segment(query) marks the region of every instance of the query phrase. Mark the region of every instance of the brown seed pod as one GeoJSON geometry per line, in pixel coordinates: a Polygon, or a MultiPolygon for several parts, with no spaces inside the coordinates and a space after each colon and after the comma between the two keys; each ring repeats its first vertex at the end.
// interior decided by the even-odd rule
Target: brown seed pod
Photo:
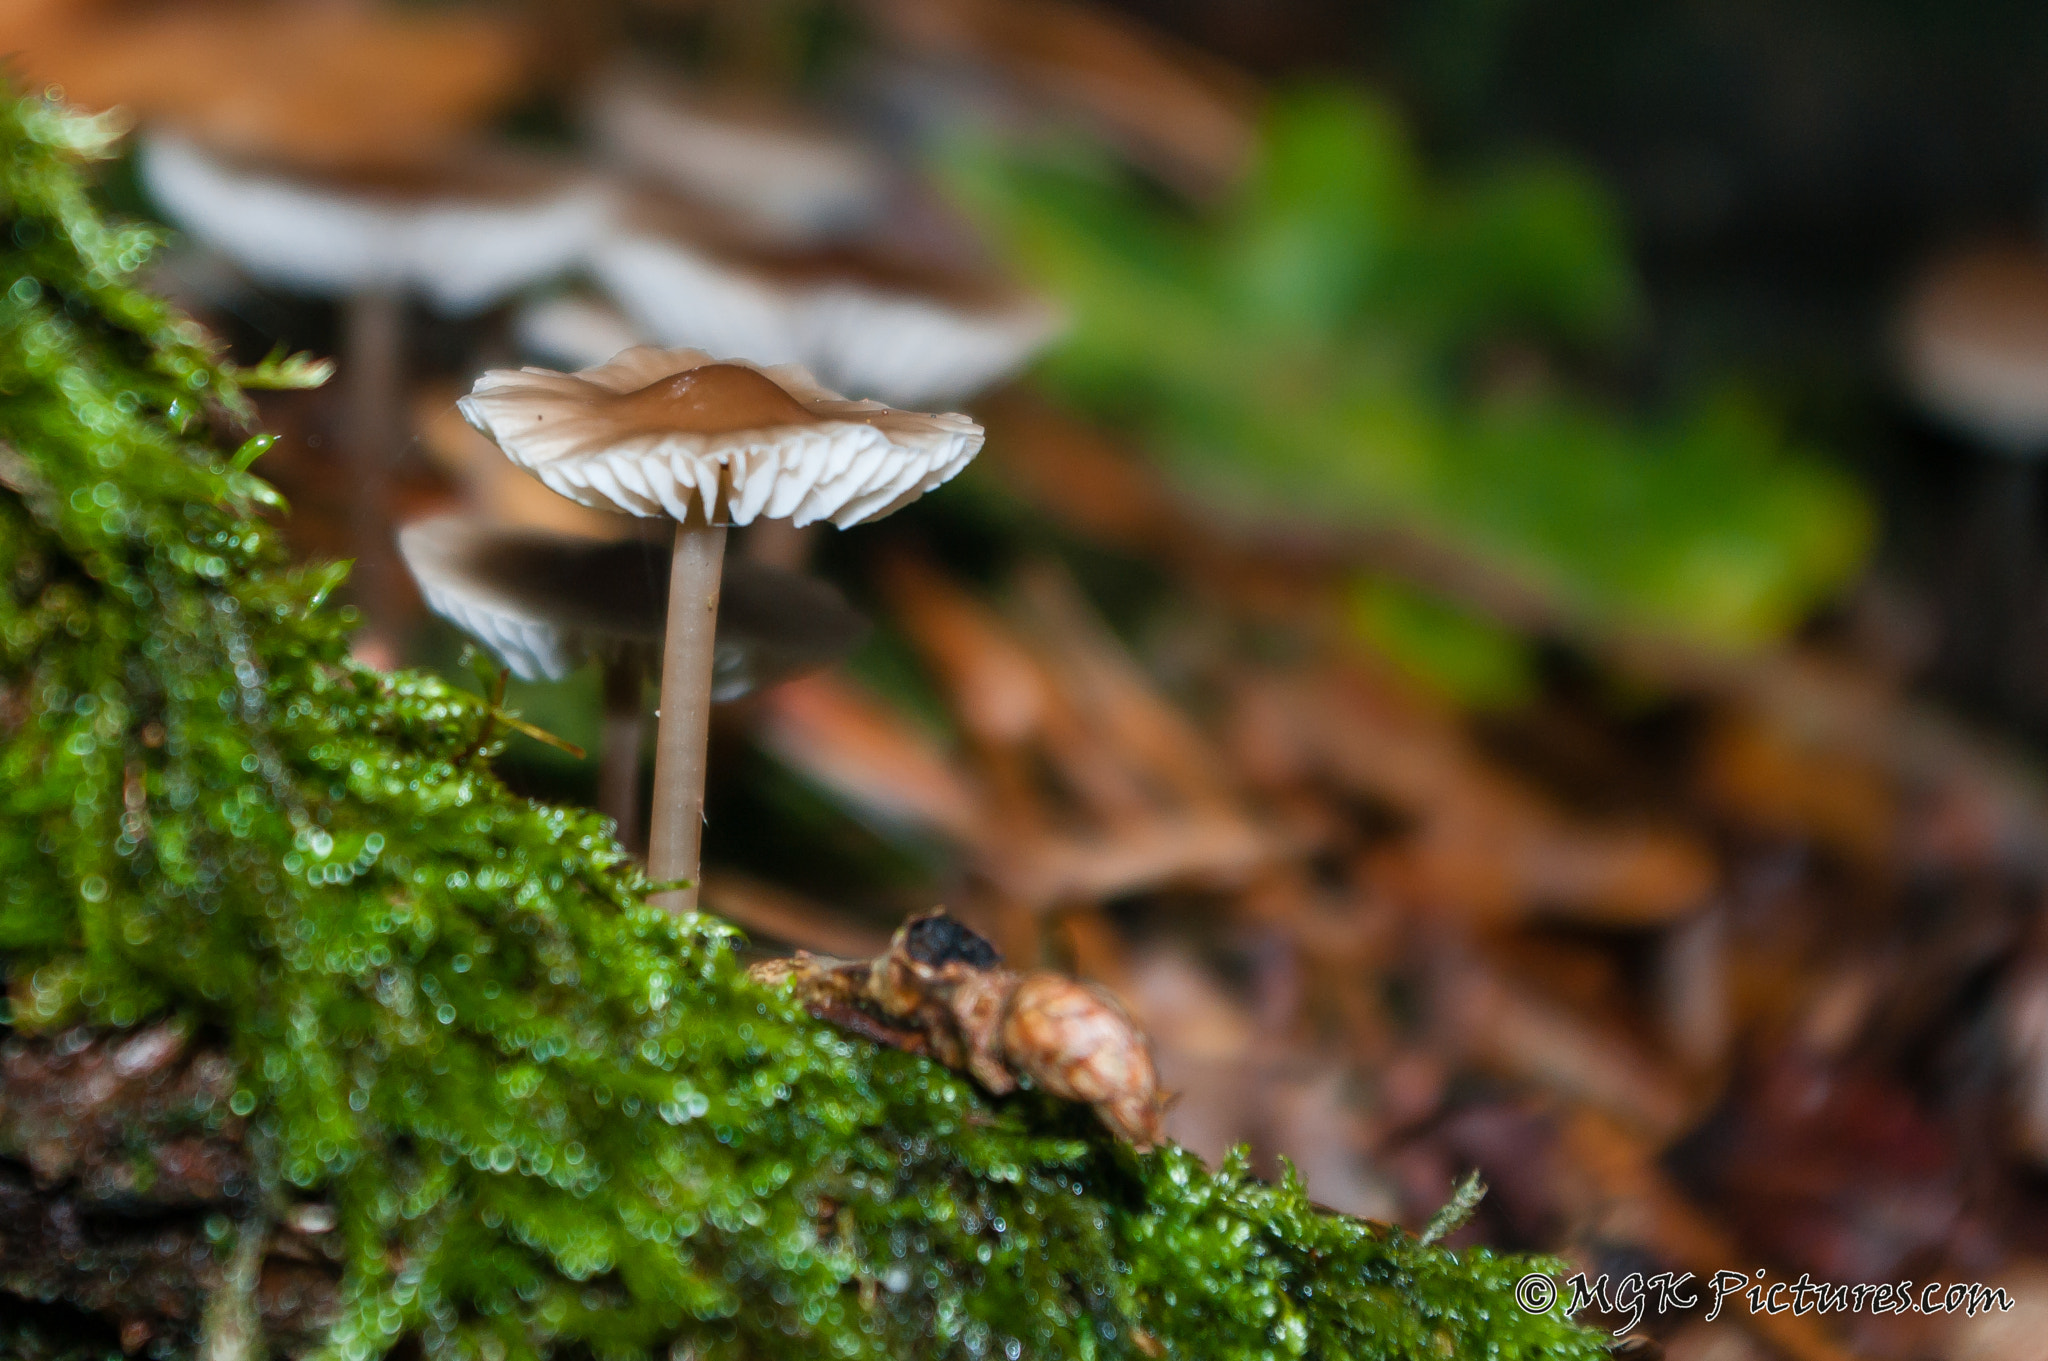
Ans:
{"type": "Polygon", "coordinates": [[[949,998],[949,1008],[954,1024],[964,1044],[967,1070],[993,1095],[1004,1095],[1017,1088],[1016,1080],[1004,1057],[1003,1029],[1020,977],[1009,970],[989,969],[962,980],[949,998]]]}
{"type": "Polygon", "coordinates": [[[1000,968],[1000,957],[986,940],[940,911],[913,918],[897,931],[886,951],[870,961],[839,961],[799,953],[795,958],[755,964],[749,972],[758,982],[792,985],[811,1014],[867,1038],[966,1070],[994,1096],[1015,1091],[1020,1074],[1059,1098],[1090,1103],[1107,1126],[1143,1153],[1159,1142],[1161,1101],[1147,1041],[1112,997],[1085,984],[1048,972],[1018,973],[1000,968]]]}
{"type": "Polygon", "coordinates": [[[1036,972],[1025,975],[1012,990],[1002,1030],[1002,1049],[1011,1066],[1054,1095],[1091,1104],[1108,1127],[1144,1153],[1161,1140],[1158,1084],[1147,1041],[1113,998],[1095,988],[1057,974],[1036,972]]]}

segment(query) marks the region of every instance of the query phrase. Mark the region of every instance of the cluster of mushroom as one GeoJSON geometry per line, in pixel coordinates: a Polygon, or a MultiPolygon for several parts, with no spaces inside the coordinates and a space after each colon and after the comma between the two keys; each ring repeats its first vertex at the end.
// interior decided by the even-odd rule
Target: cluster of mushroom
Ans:
{"type": "Polygon", "coordinates": [[[1017,972],[1000,967],[1000,957],[989,942],[940,910],[913,918],[900,927],[883,953],[869,961],[844,961],[803,953],[757,964],[750,973],[759,982],[791,985],[811,1014],[871,1040],[932,1058],[969,1074],[993,1095],[1008,1094],[1025,1081],[1055,1097],[1090,1104],[1110,1131],[1144,1153],[1160,1142],[1162,1102],[1147,1040],[1110,994],[1051,971],[1017,972]]]}
{"type": "Polygon", "coordinates": [[[616,544],[479,518],[443,518],[406,527],[398,546],[431,608],[467,631],[521,678],[559,678],[589,659],[603,664],[607,706],[599,801],[630,845],[637,839],[641,678],[659,662],[662,686],[649,866],[659,878],[695,878],[705,706],[837,658],[858,641],[863,624],[829,585],[748,561],[722,577],[726,525],[853,523],[886,513],[958,471],[981,443],[966,417],[916,415],[838,397],[812,371],[908,405],[967,394],[1011,370],[1050,335],[1052,316],[1037,300],[998,284],[963,285],[943,272],[875,263],[869,239],[892,186],[883,162],[852,138],[783,111],[738,107],[623,69],[597,79],[585,113],[599,167],[436,137],[427,150],[334,156],[325,142],[266,147],[266,160],[222,152],[200,123],[163,110],[140,159],[145,185],[174,221],[258,282],[343,299],[349,507],[368,658],[392,661],[384,484],[403,435],[404,314],[410,299],[461,317],[579,272],[610,293],[611,302],[565,294],[528,303],[515,322],[525,347],[587,369],[487,372],[460,408],[519,467],[582,507],[682,526],[669,548],[590,526],[616,544]]]}
{"type": "Polygon", "coordinates": [[[1017,369],[1056,329],[1056,314],[1041,301],[969,265],[940,266],[880,241],[872,229],[889,182],[877,157],[852,139],[785,114],[727,107],[624,71],[598,80],[587,114],[599,168],[501,145],[393,138],[379,155],[351,142],[349,158],[336,161],[330,139],[306,132],[304,156],[272,144],[265,160],[223,152],[173,111],[145,136],[140,164],[145,187],[173,221],[252,280],[342,302],[350,510],[360,598],[373,633],[384,632],[385,483],[407,436],[402,421],[406,307],[416,300],[452,317],[468,317],[528,292],[582,276],[602,291],[530,297],[515,322],[528,352],[568,367],[596,365],[625,347],[646,343],[702,349],[767,364],[799,363],[829,383],[911,406],[960,399],[1017,369]]]}
{"type": "MultiPolygon", "coordinates": [[[[176,132],[158,132],[147,140],[141,169],[151,194],[180,225],[258,280],[296,291],[344,298],[353,312],[415,296],[448,315],[467,316],[526,289],[581,274],[596,282],[608,301],[550,299],[531,305],[519,323],[523,337],[574,363],[594,362],[586,337],[596,319],[600,346],[615,337],[747,355],[763,363],[801,363],[827,379],[908,403],[942,401],[970,393],[1013,370],[1052,334],[1058,317],[1044,302],[966,266],[941,266],[874,242],[852,246],[810,233],[835,229],[828,198],[815,222],[760,221],[625,170],[601,171],[503,147],[340,169],[253,163],[226,157],[176,132]]],[[[762,197],[778,199],[773,155],[756,158],[762,197]]],[[[721,203],[736,192],[720,183],[721,203]]]]}
{"type": "MultiPolygon", "coordinates": [[[[835,244],[876,216],[889,186],[877,160],[842,136],[712,107],[630,74],[604,82],[590,109],[591,132],[612,167],[599,173],[526,154],[441,151],[393,163],[343,165],[237,160],[170,130],[151,136],[141,164],[149,191],[193,235],[260,282],[343,298],[357,546],[374,552],[382,478],[399,439],[404,305],[414,297],[455,316],[478,313],[536,285],[582,272],[610,298],[560,294],[524,306],[514,328],[527,349],[585,366],[575,373],[536,368],[484,372],[458,408],[513,464],[579,506],[674,526],[673,540],[597,539],[458,514],[407,525],[398,547],[429,604],[524,679],[560,679],[590,660],[603,666],[606,711],[599,800],[631,845],[638,819],[643,676],[658,669],[660,692],[647,864],[671,911],[696,907],[709,706],[837,659],[859,640],[866,625],[829,584],[754,561],[724,562],[727,527],[771,522],[849,526],[887,514],[956,475],[982,446],[983,430],[963,414],[922,414],[840,396],[812,375],[912,406],[967,394],[1013,370],[1053,333],[1057,318],[1041,301],[966,271],[835,244]]],[[[1160,1139],[1157,1083],[1144,1039],[1106,995],[1055,974],[1004,971],[986,941],[938,913],[908,923],[882,957],[859,966],[802,955],[761,972],[794,979],[814,1011],[965,1070],[998,1095],[1026,1080],[1055,1095],[1092,1104],[1110,1128],[1142,1151],[1160,1139]]],[[[367,572],[372,616],[384,584],[367,572]]]]}

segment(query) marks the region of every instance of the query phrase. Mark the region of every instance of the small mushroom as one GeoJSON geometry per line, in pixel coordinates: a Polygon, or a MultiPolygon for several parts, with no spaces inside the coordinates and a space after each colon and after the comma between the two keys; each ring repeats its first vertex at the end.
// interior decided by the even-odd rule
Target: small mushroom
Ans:
{"type": "Polygon", "coordinates": [[[1907,301],[1902,323],[1902,369],[1909,389],[1924,409],[1992,454],[1996,462],[1981,475],[1967,537],[1988,555],[1989,589],[1972,588],[1971,614],[1980,618],[1979,638],[1959,640],[1961,652],[1981,654],[2014,704],[2031,708],[2041,679],[2038,665],[2015,664],[2011,652],[2034,647],[2039,599],[2035,520],[2038,510],[2040,461],[2048,455],[2048,249],[2017,245],[1993,245],[1964,251],[1937,261],[1918,279],[1907,301]]]}
{"type": "Polygon", "coordinates": [[[429,378],[414,388],[408,406],[419,454],[454,485],[461,511],[498,525],[538,529],[586,538],[613,539],[629,536],[637,522],[613,512],[594,509],[562,498],[505,458],[498,448],[464,419],[456,403],[469,387],[470,375],[429,378]]]}
{"type": "Polygon", "coordinates": [[[659,343],[748,356],[760,364],[799,363],[836,388],[870,392],[891,403],[921,405],[968,397],[1013,373],[1060,330],[1060,313],[1044,300],[982,271],[919,260],[876,246],[823,250],[765,246],[727,223],[675,200],[640,193],[590,256],[590,272],[640,329],[659,343]]]}
{"type": "MultiPolygon", "coordinates": [[[[636,538],[610,541],[493,524],[466,516],[442,516],[408,525],[399,534],[400,551],[431,609],[465,631],[522,680],[561,680],[593,656],[602,664],[605,708],[598,807],[617,822],[621,841],[633,845],[638,835],[638,779],[642,720],[641,683],[649,653],[661,643],[668,606],[668,547],[636,538]]],[[[715,635],[710,701],[725,703],[833,663],[857,645],[869,626],[836,589],[822,580],[741,560],[726,569],[715,635]]]]}
{"type": "Polygon", "coordinates": [[[1928,411],[1993,451],[2012,458],[2038,458],[2048,453],[2048,249],[2016,246],[1994,246],[1968,251],[1937,262],[1916,284],[1906,308],[1904,334],[1905,374],[1915,396],[1928,411]]]}
{"type": "Polygon", "coordinates": [[[143,180],[153,196],[185,229],[220,249],[255,277],[292,291],[331,296],[377,289],[420,294],[442,311],[459,316],[475,313],[518,289],[571,267],[602,234],[613,214],[612,197],[600,180],[567,165],[504,148],[482,148],[412,164],[317,173],[280,164],[227,158],[180,134],[159,133],[147,137],[142,154],[143,180]]]}
{"type": "Polygon", "coordinates": [[[890,185],[883,160],[859,141],[761,93],[693,91],[642,69],[620,66],[596,81],[585,117],[597,147],[619,165],[660,180],[684,194],[740,218],[756,232],[787,243],[818,241],[866,228],[880,215],[890,185]]]}
{"type": "Polygon", "coordinates": [[[320,174],[226,159],[179,135],[164,133],[148,138],[141,159],[144,182],[158,203],[181,226],[259,280],[290,290],[345,299],[343,351],[348,410],[352,535],[366,571],[359,593],[374,617],[386,596],[383,488],[402,403],[403,303],[413,293],[452,315],[470,314],[525,285],[567,269],[596,241],[613,210],[608,193],[591,177],[548,162],[497,150],[401,169],[320,174]]]}
{"type": "Polygon", "coordinates": [[[656,879],[693,881],[665,899],[674,911],[694,909],[703,804],[704,763],[726,527],[769,518],[801,525],[826,518],[842,528],[887,514],[958,474],[980,449],[985,433],[967,416],[910,414],[870,401],[846,401],[794,366],[766,369],[742,361],[721,362],[700,351],[637,348],[575,375],[534,368],[485,372],[459,404],[466,418],[548,486],[582,504],[676,522],[664,650],[648,868],[656,879]]]}

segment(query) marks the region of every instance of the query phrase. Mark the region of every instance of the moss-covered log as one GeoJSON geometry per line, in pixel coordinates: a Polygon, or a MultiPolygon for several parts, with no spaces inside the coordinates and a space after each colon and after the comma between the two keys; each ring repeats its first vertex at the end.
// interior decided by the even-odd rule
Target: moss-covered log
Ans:
{"type": "Polygon", "coordinates": [[[221,360],[199,328],[129,282],[155,243],[149,230],[103,220],[82,172],[111,149],[111,130],[36,99],[0,103],[0,940],[12,1005],[0,1138],[0,1290],[42,1299],[18,1346],[61,1354],[36,1328],[84,1318],[174,1354],[246,1306],[280,1349],[365,1361],[401,1344],[435,1357],[643,1356],[672,1347],[697,1357],[1593,1357],[1600,1344],[1557,1314],[1525,1316],[1509,1292],[1529,1262],[1427,1247],[1399,1232],[1315,1211],[1297,1184],[1270,1185],[1169,1148],[1140,1158],[1105,1135],[1090,1113],[1028,1092],[997,1103],[943,1068],[841,1036],[743,976],[721,923],[648,909],[643,879],[595,815],[513,798],[489,769],[499,726],[488,703],[436,679],[351,665],[344,614],[325,602],[341,569],[286,566],[272,492],[250,473],[243,387],[290,377],[287,367],[241,372],[221,360]],[[291,1308],[269,1298],[283,1261],[304,1265],[291,1308]],[[331,1233],[301,1231],[332,1209],[331,1233]]]}

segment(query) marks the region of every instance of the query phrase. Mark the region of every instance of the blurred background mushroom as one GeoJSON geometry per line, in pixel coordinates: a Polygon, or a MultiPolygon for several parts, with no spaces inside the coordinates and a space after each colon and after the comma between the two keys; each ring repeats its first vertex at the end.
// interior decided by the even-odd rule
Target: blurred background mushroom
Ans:
{"type": "Polygon", "coordinates": [[[59,85],[70,99],[89,107],[118,106],[149,124],[167,126],[233,157],[339,169],[434,159],[465,144],[478,128],[519,100],[529,77],[529,38],[520,15],[506,7],[478,5],[422,10],[346,0],[311,3],[172,3],[142,6],[112,0],[21,0],[0,17],[0,40],[29,82],[59,85]]]}
{"type": "Polygon", "coordinates": [[[86,107],[115,105],[159,131],[146,167],[158,208],[251,275],[289,289],[331,293],[345,299],[342,382],[349,395],[342,444],[349,459],[347,552],[359,562],[353,594],[371,624],[358,647],[387,665],[397,657],[386,603],[400,584],[392,569],[385,473],[404,437],[399,411],[404,297],[419,278],[462,275],[435,301],[472,309],[489,295],[456,221],[406,222],[405,191],[451,194],[463,150],[489,120],[519,99],[527,83],[529,37],[519,15],[482,6],[415,14],[368,3],[128,5],[37,1],[0,18],[0,43],[31,81],[49,82],[86,107]]]}
{"type": "MultiPolygon", "coordinates": [[[[600,540],[495,524],[450,514],[416,522],[399,531],[399,550],[431,609],[469,635],[521,680],[562,681],[592,657],[602,668],[603,720],[596,807],[616,822],[621,843],[641,849],[644,686],[658,656],[668,614],[668,545],[639,539],[600,540]]],[[[858,643],[868,626],[830,583],[762,564],[738,560],[725,568],[715,635],[710,701],[723,704],[836,662],[858,643]]]]}
{"type": "MultiPolygon", "coordinates": [[[[988,272],[908,260],[878,247],[802,251],[752,244],[704,212],[644,195],[592,254],[591,269],[598,282],[652,342],[748,356],[760,363],[800,363],[828,385],[905,406],[930,406],[967,399],[1018,370],[1057,331],[1057,313],[1049,304],[988,272]]],[[[609,357],[590,352],[587,363],[609,357]]]]}
{"type": "Polygon", "coordinates": [[[1905,308],[1903,346],[1906,378],[1921,407],[1989,455],[1977,476],[1971,537],[1962,566],[1970,589],[1982,591],[1974,633],[1955,640],[1969,667],[1987,675],[1996,696],[2009,702],[2048,687],[2048,571],[2040,553],[2037,526],[2042,514],[2039,464],[2048,454],[2048,247],[2014,244],[1979,248],[1940,258],[1919,276],[1905,308]]]}
{"type": "Polygon", "coordinates": [[[585,113],[596,151],[613,163],[663,183],[688,198],[735,217],[763,239],[794,245],[854,237],[877,227],[893,188],[890,167],[875,149],[844,128],[834,128],[771,92],[735,90],[728,86],[693,90],[640,65],[609,69],[593,82],[585,113]]]}
{"type": "MultiPolygon", "coordinates": [[[[445,516],[645,557],[627,518],[556,495],[462,422],[454,404],[483,369],[598,365],[637,343],[690,344],[763,364],[798,361],[854,394],[971,412],[989,442],[955,486],[853,536],[738,528],[719,617],[736,622],[751,561],[803,562],[874,626],[833,664],[718,706],[710,721],[703,900],[768,944],[872,955],[903,916],[942,901],[1025,968],[1052,963],[1114,988],[1157,1035],[1170,1132],[1212,1159],[1244,1140],[1263,1175],[1292,1160],[1322,1202],[1419,1227],[1475,1165],[1491,1188],[1468,1234],[1610,1270],[1767,1268],[1788,1278],[2035,1280],[2048,1253],[2048,1030],[2040,913],[2048,898],[2048,608],[2034,452],[2048,400],[2035,308],[2048,171],[2048,10],[1977,0],[1941,6],[1785,6],[1764,0],[1354,5],[1328,0],[623,0],[426,6],[365,0],[22,0],[0,8],[0,43],[31,76],[131,111],[155,147],[193,147],[220,176],[347,196],[461,197],[485,147],[567,170],[607,204],[581,247],[453,304],[484,252],[418,273],[380,448],[393,521],[445,516]]],[[[205,251],[197,215],[165,276],[251,363],[276,346],[341,353],[343,390],[378,378],[345,344],[347,304],[205,251]]],[[[1680,1357],[1988,1356],[2009,1332],[1868,1315],[1653,1323],[1680,1357]]],[[[307,557],[358,551],[334,395],[264,395],[294,546],[307,557]]],[[[594,754],[604,747],[605,669],[586,641],[560,653],[561,679],[510,682],[505,707],[594,754]]],[[[394,655],[460,678],[461,635],[392,579],[357,585],[394,655]]],[[[536,797],[614,802],[624,769],[515,737],[498,769],[536,797]]],[[[136,210],[180,221],[147,158],[109,178],[136,210]]]]}
{"type": "Polygon", "coordinates": [[[367,645],[384,653],[395,646],[384,604],[391,596],[388,473],[409,438],[403,414],[406,308],[414,297],[456,316],[475,313],[523,287],[555,277],[587,254],[611,214],[608,197],[597,181],[578,169],[502,148],[472,148],[440,164],[417,163],[311,176],[292,169],[260,168],[228,162],[168,132],[150,139],[140,163],[148,191],[177,224],[264,283],[342,299],[341,370],[349,407],[345,426],[352,550],[357,562],[357,598],[369,621],[367,645]]]}

